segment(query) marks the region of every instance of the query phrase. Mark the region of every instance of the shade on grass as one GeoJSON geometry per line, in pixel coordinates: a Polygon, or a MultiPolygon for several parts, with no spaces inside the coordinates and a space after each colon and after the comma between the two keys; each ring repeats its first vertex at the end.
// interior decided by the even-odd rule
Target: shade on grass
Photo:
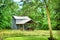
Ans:
{"type": "Polygon", "coordinates": [[[44,37],[31,37],[27,36],[29,37],[13,37],[7,38],[4,40],[48,40],[48,38],[44,37]]]}

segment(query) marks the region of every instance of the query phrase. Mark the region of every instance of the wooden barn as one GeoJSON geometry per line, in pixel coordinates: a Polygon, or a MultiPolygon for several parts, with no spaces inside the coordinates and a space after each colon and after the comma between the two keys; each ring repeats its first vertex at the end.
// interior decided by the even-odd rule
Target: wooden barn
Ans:
{"type": "Polygon", "coordinates": [[[26,30],[24,29],[28,28],[28,25],[36,23],[32,20],[32,19],[27,16],[13,16],[12,19],[12,27],[10,28],[15,29],[21,29],[26,30]]]}

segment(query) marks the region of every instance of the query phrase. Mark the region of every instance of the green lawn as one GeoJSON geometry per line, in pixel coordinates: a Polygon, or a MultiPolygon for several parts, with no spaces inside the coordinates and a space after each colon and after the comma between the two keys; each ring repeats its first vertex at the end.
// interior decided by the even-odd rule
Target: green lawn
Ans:
{"type": "MultiPolygon", "coordinates": [[[[30,31],[26,31],[14,30],[0,30],[0,37],[4,39],[5,40],[48,40],[49,36],[49,31],[47,30],[38,30],[30,31]]],[[[53,30],[53,34],[54,38],[57,38],[55,39],[60,40],[60,31],[56,30],[53,30]]]]}
{"type": "Polygon", "coordinates": [[[36,37],[32,36],[34,37],[13,37],[7,38],[4,40],[49,40],[45,37],[36,37]]]}

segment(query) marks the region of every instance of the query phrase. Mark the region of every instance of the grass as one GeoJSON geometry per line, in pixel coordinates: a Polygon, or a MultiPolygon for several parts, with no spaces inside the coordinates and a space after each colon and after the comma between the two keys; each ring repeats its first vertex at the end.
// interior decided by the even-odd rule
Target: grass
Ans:
{"type": "MultiPolygon", "coordinates": [[[[3,38],[1,39],[8,40],[48,40],[49,34],[49,30],[38,30],[30,31],[26,31],[14,30],[0,30],[0,39],[3,38]]],[[[55,39],[60,40],[60,31],[56,30],[53,30],[53,34],[54,38],[57,38],[55,39]]]]}
{"type": "Polygon", "coordinates": [[[4,39],[7,40],[48,40],[45,36],[44,38],[42,37],[11,37],[9,38],[4,39]]]}

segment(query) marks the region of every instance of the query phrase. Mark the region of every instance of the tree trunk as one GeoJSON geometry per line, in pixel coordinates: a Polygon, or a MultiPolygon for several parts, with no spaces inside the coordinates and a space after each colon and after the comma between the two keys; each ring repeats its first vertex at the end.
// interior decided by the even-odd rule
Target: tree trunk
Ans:
{"type": "Polygon", "coordinates": [[[48,20],[48,24],[50,33],[50,40],[53,40],[52,29],[50,19],[50,14],[47,4],[46,7],[46,11],[48,20]]]}
{"type": "Polygon", "coordinates": [[[48,0],[48,2],[45,1],[47,0],[44,0],[45,4],[46,7],[45,7],[48,20],[49,32],[50,30],[50,36],[49,40],[55,40],[53,38],[52,29],[50,19],[50,12],[48,6],[50,2],[50,0],[48,0]]]}

